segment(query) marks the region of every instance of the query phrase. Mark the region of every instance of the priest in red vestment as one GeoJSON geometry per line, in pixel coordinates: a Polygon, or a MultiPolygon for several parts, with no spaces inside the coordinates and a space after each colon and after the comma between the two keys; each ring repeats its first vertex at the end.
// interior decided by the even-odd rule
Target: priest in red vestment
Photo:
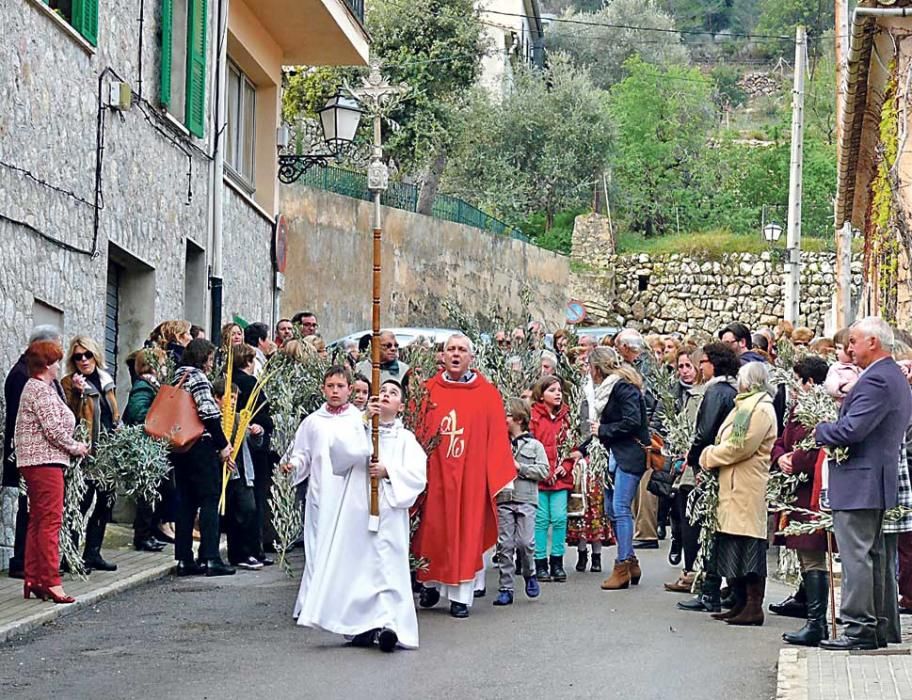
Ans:
{"type": "Polygon", "coordinates": [[[431,607],[439,601],[442,587],[450,602],[450,614],[458,618],[467,617],[473,598],[475,573],[483,568],[482,554],[496,544],[498,530],[495,496],[517,476],[507,429],[503,400],[495,386],[470,367],[475,355],[470,338],[458,333],[449,338],[445,347],[445,367],[440,373],[428,381],[427,412],[422,422],[423,438],[438,435],[439,441],[429,457],[427,476],[427,493],[419,527],[413,541],[413,554],[428,561],[427,568],[418,571],[418,580],[424,584],[418,601],[422,607],[431,607]]]}

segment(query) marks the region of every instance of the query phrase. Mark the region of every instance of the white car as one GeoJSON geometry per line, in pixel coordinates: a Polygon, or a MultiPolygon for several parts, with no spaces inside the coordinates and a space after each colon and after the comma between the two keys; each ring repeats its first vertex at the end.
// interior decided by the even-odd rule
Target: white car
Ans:
{"type": "MultiPolygon", "coordinates": [[[[383,328],[384,331],[391,331],[396,337],[401,348],[405,347],[420,337],[428,338],[435,343],[444,343],[452,335],[461,332],[453,329],[435,328],[401,327],[383,328]]],[[[330,350],[341,346],[346,340],[354,340],[357,344],[365,334],[370,335],[372,330],[366,330],[353,333],[333,341],[329,346],[330,350]]]]}

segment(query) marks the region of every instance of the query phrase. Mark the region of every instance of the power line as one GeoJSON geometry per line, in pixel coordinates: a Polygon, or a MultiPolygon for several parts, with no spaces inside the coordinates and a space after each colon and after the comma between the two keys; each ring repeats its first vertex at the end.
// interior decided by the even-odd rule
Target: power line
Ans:
{"type": "MultiPolygon", "coordinates": [[[[715,36],[720,33],[706,30],[695,30],[663,28],[589,21],[567,17],[555,17],[548,20],[552,22],[565,23],[588,26],[645,31],[649,31],[687,35],[704,35],[715,36]]],[[[723,36],[751,39],[768,39],[794,42],[794,37],[778,35],[751,34],[732,32],[726,32],[723,36]]],[[[534,16],[518,13],[513,13],[496,10],[484,9],[481,13],[488,14],[494,14],[526,19],[538,19],[534,16]]]]}

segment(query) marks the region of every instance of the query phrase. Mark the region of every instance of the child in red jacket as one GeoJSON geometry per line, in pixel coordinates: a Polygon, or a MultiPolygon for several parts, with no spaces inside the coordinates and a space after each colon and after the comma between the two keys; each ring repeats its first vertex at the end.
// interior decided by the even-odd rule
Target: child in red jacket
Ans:
{"type": "Polygon", "coordinates": [[[550,469],[549,477],[539,483],[539,497],[535,525],[535,550],[536,576],[539,581],[564,582],[567,578],[563,563],[567,532],[568,496],[574,485],[572,471],[559,461],[560,450],[567,437],[569,422],[569,410],[563,403],[561,382],[556,376],[544,376],[533,387],[530,432],[544,446],[550,469]],[[547,552],[549,529],[551,533],[551,557],[547,552]]]}

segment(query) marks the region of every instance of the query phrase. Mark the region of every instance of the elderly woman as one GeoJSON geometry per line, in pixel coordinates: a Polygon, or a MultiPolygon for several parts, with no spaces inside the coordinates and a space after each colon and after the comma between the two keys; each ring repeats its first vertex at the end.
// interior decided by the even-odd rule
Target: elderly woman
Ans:
{"type": "Polygon", "coordinates": [[[58,603],[71,603],[76,600],[64,593],[59,572],[59,533],[62,522],[64,483],[63,470],[70,466],[70,457],[82,457],[88,453],[88,445],[74,440],[75,417],[54,387],[63,353],[57,341],[44,340],[33,342],[25,353],[29,376],[22,393],[14,434],[18,468],[28,488],[29,517],[24,568],[24,596],[27,600],[31,595],[58,603]]]}
{"type": "MultiPolygon", "coordinates": [[[[102,349],[91,337],[78,335],[72,338],[67,355],[66,366],[69,373],[61,381],[67,403],[77,419],[83,422],[87,430],[91,447],[94,451],[102,434],[115,429],[122,422],[115,394],[116,388],[112,377],[106,370],[106,363],[102,349]]],[[[101,489],[95,482],[90,481],[82,505],[83,514],[87,514],[94,496],[95,504],[87,522],[83,555],[85,568],[105,571],[117,571],[117,566],[102,557],[101,550],[107,525],[110,521],[115,499],[115,493],[101,489]]]]}
{"type": "Polygon", "coordinates": [[[700,464],[703,469],[718,470],[719,496],[717,511],[718,528],[715,539],[717,573],[727,578],[735,599],[735,607],[724,613],[717,613],[712,616],[733,625],[763,625],[764,617],[762,606],[766,579],[767,521],[766,488],[769,477],[771,451],[776,439],[777,429],[776,417],[768,383],[769,375],[765,363],[752,362],[743,366],[738,373],[738,392],[734,408],[723,422],[715,445],[706,448],[701,454],[700,464]]]}
{"type": "Polygon", "coordinates": [[[641,570],[633,549],[633,517],[631,507],[646,467],[646,453],[643,447],[650,444],[646,406],[642,390],[643,380],[631,366],[624,364],[616,351],[610,348],[599,347],[592,350],[589,355],[590,374],[595,388],[590,413],[592,433],[614,457],[617,467],[613,475],[614,481],[609,519],[613,522],[617,544],[617,557],[611,576],[602,583],[602,590],[625,589],[640,582],[641,570]]]}

